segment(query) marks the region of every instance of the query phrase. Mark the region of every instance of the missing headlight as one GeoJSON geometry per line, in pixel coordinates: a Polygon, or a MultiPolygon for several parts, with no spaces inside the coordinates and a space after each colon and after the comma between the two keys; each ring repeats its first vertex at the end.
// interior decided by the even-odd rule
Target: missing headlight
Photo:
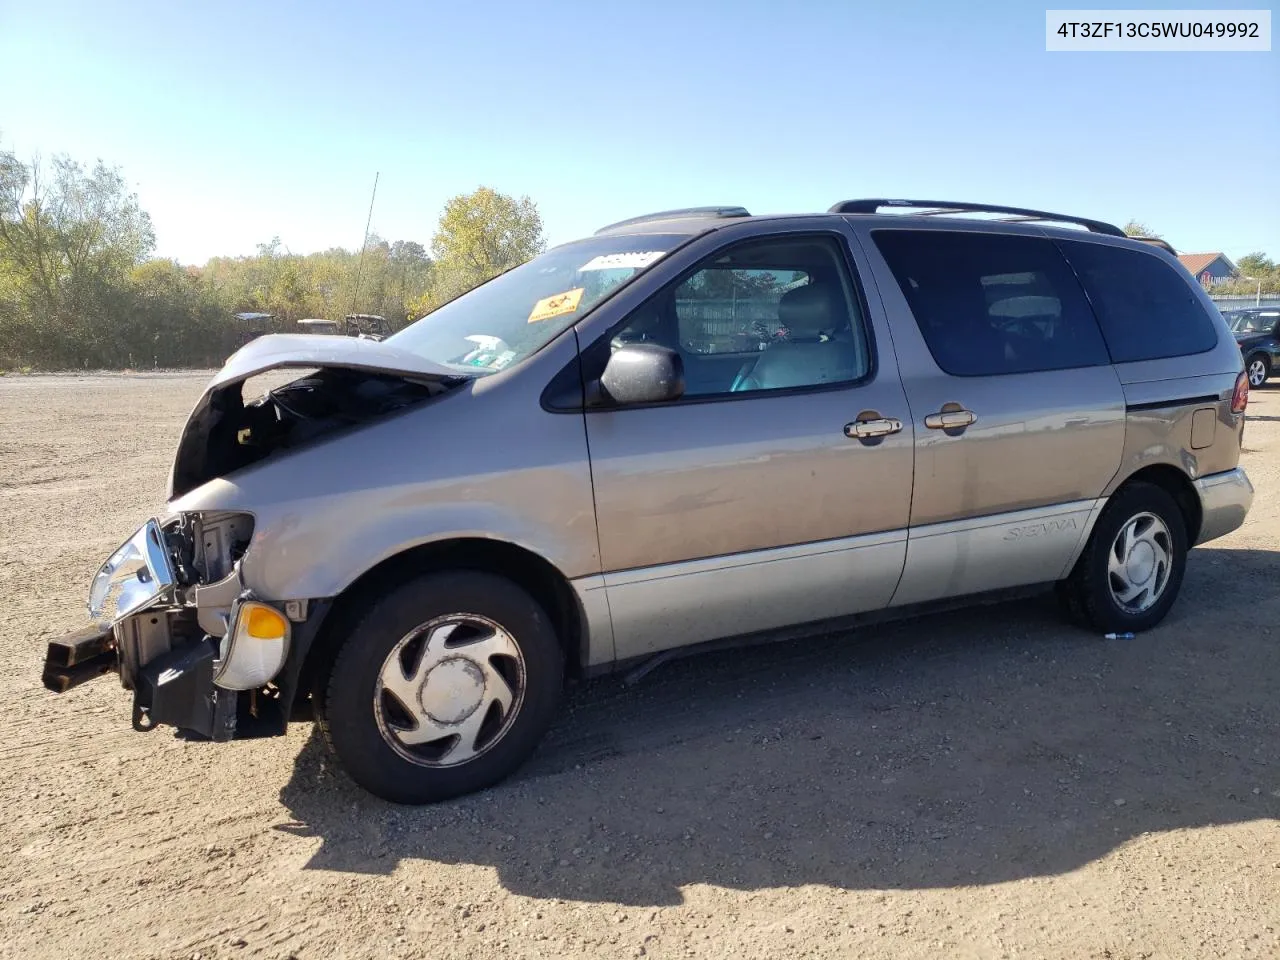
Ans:
{"type": "Polygon", "coordinates": [[[254,519],[251,514],[226,512],[190,513],[184,516],[184,525],[189,525],[190,562],[196,573],[195,581],[202,584],[216,583],[230,574],[235,564],[248,549],[254,528],[254,519]]]}

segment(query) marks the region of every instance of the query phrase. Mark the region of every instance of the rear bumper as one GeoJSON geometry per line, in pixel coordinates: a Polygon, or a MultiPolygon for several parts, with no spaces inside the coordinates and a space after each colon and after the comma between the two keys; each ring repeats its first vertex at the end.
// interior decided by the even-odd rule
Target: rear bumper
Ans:
{"type": "Polygon", "coordinates": [[[1242,525],[1253,500],[1254,488],[1242,467],[1225,472],[1208,475],[1194,482],[1201,503],[1202,517],[1199,534],[1196,543],[1200,544],[1228,534],[1242,525]]]}

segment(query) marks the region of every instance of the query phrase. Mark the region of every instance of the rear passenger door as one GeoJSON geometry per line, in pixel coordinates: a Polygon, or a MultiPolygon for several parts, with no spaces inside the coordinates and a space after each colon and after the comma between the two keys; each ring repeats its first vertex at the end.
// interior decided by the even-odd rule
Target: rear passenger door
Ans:
{"type": "Polygon", "coordinates": [[[1125,436],[1125,399],[1096,320],[1073,272],[1053,242],[1042,236],[990,232],[959,225],[934,229],[873,228],[863,234],[890,323],[915,426],[916,465],[907,556],[903,578],[892,603],[898,605],[1058,579],[1064,574],[1121,459],[1125,436]]]}

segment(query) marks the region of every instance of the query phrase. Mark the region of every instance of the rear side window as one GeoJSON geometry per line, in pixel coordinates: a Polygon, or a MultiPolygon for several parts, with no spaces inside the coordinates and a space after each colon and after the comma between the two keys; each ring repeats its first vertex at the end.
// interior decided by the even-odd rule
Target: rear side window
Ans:
{"type": "Polygon", "coordinates": [[[952,231],[902,230],[874,230],[873,239],[901,288],[934,359],[946,373],[957,376],[986,376],[1105,365],[1109,359],[1098,325],[1073,273],[1052,241],[1042,238],[952,231]]]}
{"type": "Polygon", "coordinates": [[[1212,349],[1218,343],[1215,324],[1186,281],[1167,263],[1152,254],[1095,243],[1062,241],[1062,249],[1081,280],[1096,313],[1113,360],[1118,363],[1192,355],[1212,349]]]}

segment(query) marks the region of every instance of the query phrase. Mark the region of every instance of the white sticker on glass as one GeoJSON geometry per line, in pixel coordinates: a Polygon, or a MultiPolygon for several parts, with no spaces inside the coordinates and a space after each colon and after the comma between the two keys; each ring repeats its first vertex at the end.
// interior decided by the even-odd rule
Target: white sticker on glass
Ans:
{"type": "Polygon", "coordinates": [[[637,252],[620,253],[597,256],[580,268],[581,272],[597,270],[624,269],[641,269],[648,266],[664,255],[664,251],[641,251],[637,252]]]}

